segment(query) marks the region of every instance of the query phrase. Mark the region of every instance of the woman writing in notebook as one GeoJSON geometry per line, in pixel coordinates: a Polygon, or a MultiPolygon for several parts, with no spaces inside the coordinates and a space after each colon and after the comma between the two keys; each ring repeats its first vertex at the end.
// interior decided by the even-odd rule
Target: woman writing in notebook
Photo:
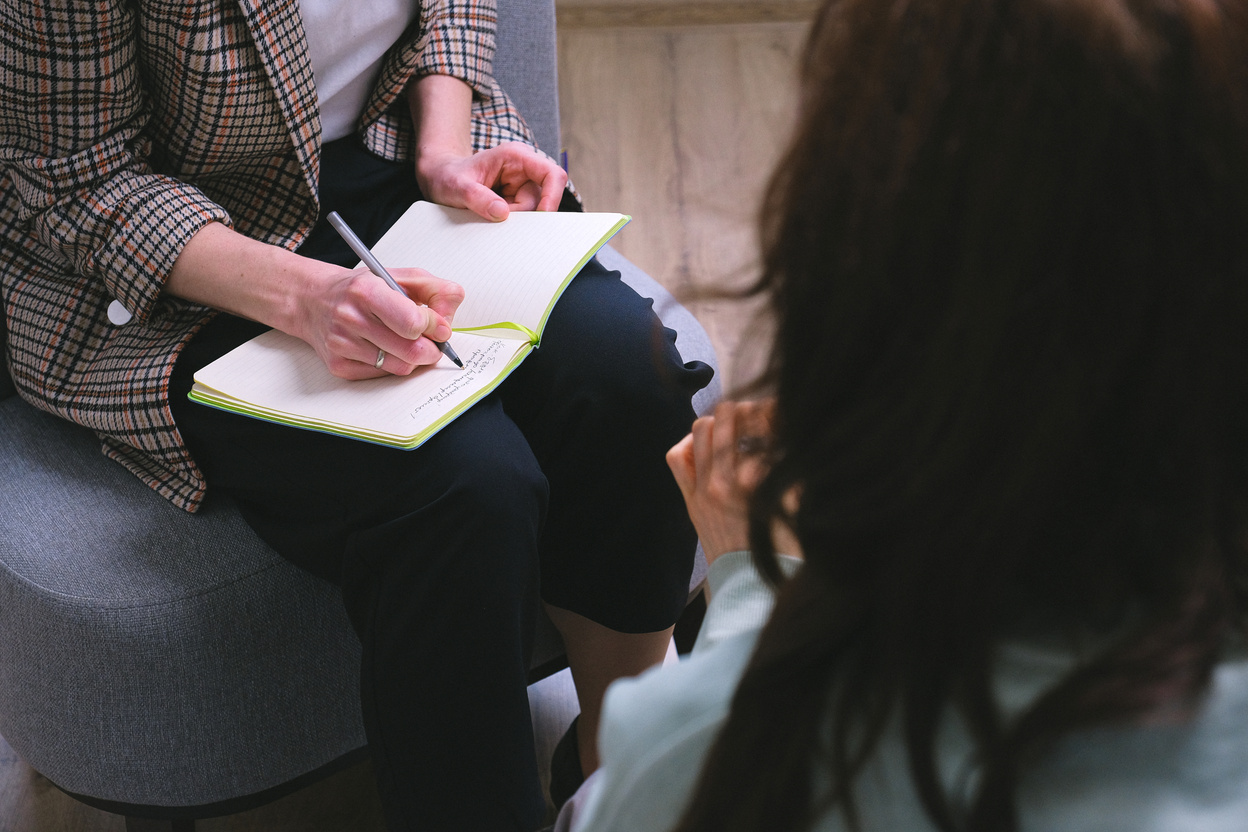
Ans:
{"type": "Polygon", "coordinates": [[[522,120],[490,75],[495,11],[490,0],[264,3],[46,2],[0,8],[6,59],[0,70],[0,263],[13,379],[27,401],[98,431],[106,452],[179,507],[194,512],[211,491],[229,492],[254,530],[286,558],[337,584],[364,647],[362,710],[388,824],[393,830],[533,830],[543,818],[525,687],[527,646],[540,597],[565,636],[582,706],[580,765],[592,769],[597,703],[607,682],[659,660],[686,596],[695,540],[661,456],[692,422],[691,394],[709,381],[709,368],[685,365],[644,301],[594,262],[575,279],[550,318],[542,346],[496,392],[415,452],[407,453],[233,416],[185,400],[195,370],[271,325],[306,340],[334,373],[351,379],[403,373],[436,360],[463,291],[419,270],[394,270],[407,299],[364,270],[323,218],[336,209],[370,246],[413,201],[423,197],[503,221],[510,210],[575,207],[562,171],[535,148],[522,120]]]}

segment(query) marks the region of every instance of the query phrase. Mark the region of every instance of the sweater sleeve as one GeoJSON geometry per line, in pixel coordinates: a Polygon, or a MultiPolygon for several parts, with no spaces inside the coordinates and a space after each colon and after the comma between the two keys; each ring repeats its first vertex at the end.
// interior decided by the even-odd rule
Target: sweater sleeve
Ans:
{"type": "Polygon", "coordinates": [[[0,6],[0,30],[6,31],[5,58],[0,68],[0,163],[13,189],[9,202],[15,213],[5,223],[21,227],[70,264],[66,271],[97,278],[141,321],[150,315],[170,268],[190,236],[211,221],[229,222],[228,214],[196,188],[153,172],[147,162],[152,147],[142,132],[148,119],[138,51],[134,4],[113,0],[85,4],[70,0],[48,0],[36,3],[8,3],[0,6]]]}
{"type": "MultiPolygon", "coordinates": [[[[722,555],[715,559],[708,570],[709,604],[693,651],[699,653],[742,633],[761,629],[770,615],[775,599],[773,590],[763,579],[754,566],[750,551],[737,551],[722,555]]],[[[791,577],[803,562],[798,558],[781,554],[779,558],[784,577],[791,577]]]]}
{"type": "MultiPolygon", "coordinates": [[[[561,811],[557,832],[656,832],[670,828],[679,817],[696,781],[703,760],[728,713],[735,686],[748,662],[757,636],[773,607],[774,593],[757,572],[748,551],[723,554],[712,563],[708,576],[712,598],[692,655],[673,666],[657,667],[636,678],[617,681],[607,690],[599,736],[602,765],[561,811]]],[[[801,566],[801,559],[781,555],[781,569],[789,577],[801,566]]]]}

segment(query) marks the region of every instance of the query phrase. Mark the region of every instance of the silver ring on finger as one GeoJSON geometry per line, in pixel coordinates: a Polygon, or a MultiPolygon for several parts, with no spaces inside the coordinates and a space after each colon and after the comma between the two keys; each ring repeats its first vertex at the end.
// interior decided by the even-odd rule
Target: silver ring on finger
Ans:
{"type": "Polygon", "coordinates": [[[386,357],[384,350],[379,349],[378,353],[377,358],[373,365],[375,369],[381,369],[384,361],[386,357]]]}

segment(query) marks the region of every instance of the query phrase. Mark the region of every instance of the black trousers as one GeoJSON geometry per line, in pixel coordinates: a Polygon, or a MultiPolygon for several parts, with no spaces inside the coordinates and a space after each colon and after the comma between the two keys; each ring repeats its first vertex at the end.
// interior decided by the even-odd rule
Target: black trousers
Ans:
{"type": "MultiPolygon", "coordinates": [[[[197,336],[178,360],[170,391],[175,418],[212,488],[230,492],[252,527],[284,557],[341,587],[346,608],[363,645],[361,705],[388,825],[392,830],[533,831],[544,818],[525,684],[538,597],[622,632],[655,632],[675,623],[686,597],[696,539],[663,456],[692,423],[691,396],[711,380],[709,366],[681,361],[671,331],[663,329],[646,301],[594,261],[574,279],[552,313],[542,343],[498,390],[413,452],[253,420],[186,401],[194,370],[263,329],[253,323],[222,315],[197,336]]],[[[408,164],[385,163],[346,140],[326,145],[322,165],[322,211],[338,210],[370,245],[419,194],[408,164]]],[[[322,220],[300,253],[353,266],[356,259],[322,220]]]]}

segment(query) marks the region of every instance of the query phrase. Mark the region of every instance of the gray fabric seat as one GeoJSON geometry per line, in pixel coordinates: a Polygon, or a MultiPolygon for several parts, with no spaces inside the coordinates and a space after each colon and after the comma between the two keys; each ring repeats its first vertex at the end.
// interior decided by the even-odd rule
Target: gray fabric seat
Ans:
{"type": "MultiPolygon", "coordinates": [[[[36,410],[16,396],[6,369],[0,368],[0,720],[0,733],[24,760],[62,789],[88,802],[132,816],[184,819],[230,813],[275,797],[366,754],[357,696],[358,643],[346,619],[336,589],[290,566],[253,534],[226,497],[213,493],[198,516],[182,513],[101,454],[94,434],[36,410]]],[[[552,0],[500,0],[497,76],[531,122],[544,149],[559,152],[554,12],[552,0]]],[[[682,356],[715,365],[715,355],[704,330],[664,289],[617,253],[606,248],[600,258],[654,303],[665,324],[677,331],[682,356]]],[[[552,627],[544,621],[533,663],[537,673],[556,664],[563,650],[552,627]]],[[[717,380],[694,401],[704,413],[720,394],[717,380]]],[[[693,583],[700,584],[705,565],[699,564],[693,583]]]]}

